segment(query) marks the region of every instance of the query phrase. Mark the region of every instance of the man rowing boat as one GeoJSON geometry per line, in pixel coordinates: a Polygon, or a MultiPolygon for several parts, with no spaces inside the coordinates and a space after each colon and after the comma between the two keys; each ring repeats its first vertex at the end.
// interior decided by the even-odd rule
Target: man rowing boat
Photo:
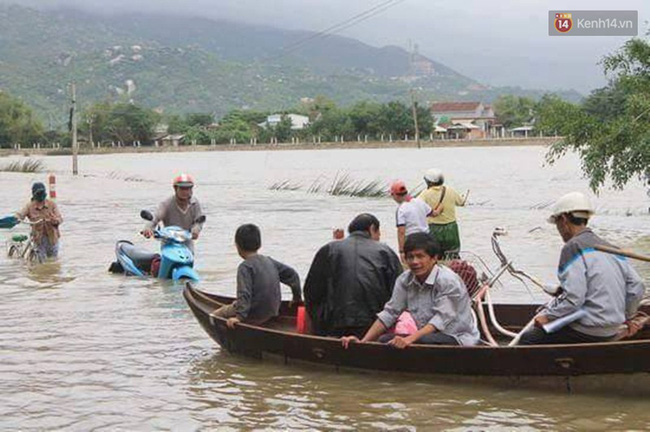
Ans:
{"type": "Polygon", "coordinates": [[[616,336],[621,325],[627,322],[630,336],[640,329],[631,319],[636,312],[645,291],[641,278],[624,257],[607,253],[597,250],[598,245],[609,245],[586,226],[594,211],[592,205],[584,195],[578,192],[572,192],[561,197],[554,205],[553,212],[547,221],[554,223],[565,243],[561,253],[558,271],[561,293],[535,317],[535,327],[522,334],[519,344],[554,344],[596,342],[609,341],[616,336]],[[578,318],[555,332],[548,332],[542,327],[553,321],[572,316],[578,318]]]}

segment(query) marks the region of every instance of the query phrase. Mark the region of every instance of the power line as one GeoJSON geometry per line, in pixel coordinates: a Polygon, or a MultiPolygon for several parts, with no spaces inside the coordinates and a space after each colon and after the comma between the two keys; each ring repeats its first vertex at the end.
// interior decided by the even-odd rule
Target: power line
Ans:
{"type": "Polygon", "coordinates": [[[287,46],[282,48],[282,52],[277,55],[269,57],[265,60],[277,59],[285,56],[297,50],[307,43],[318,38],[325,38],[369,19],[407,0],[386,0],[354,16],[318,32],[310,35],[287,46]]]}

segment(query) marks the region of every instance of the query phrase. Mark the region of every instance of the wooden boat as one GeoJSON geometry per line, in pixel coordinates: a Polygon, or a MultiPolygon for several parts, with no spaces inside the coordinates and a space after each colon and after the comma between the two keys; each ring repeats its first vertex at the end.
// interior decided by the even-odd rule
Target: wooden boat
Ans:
{"type": "MultiPolygon", "coordinates": [[[[650,331],[646,329],[638,333],[634,340],[573,345],[505,346],[479,346],[471,347],[414,345],[402,350],[378,343],[354,344],[348,349],[343,348],[339,339],[300,334],[296,332],[296,310],[290,309],[287,302],[282,303],[280,316],[261,326],[238,324],[235,329],[228,329],[225,319],[210,316],[216,309],[233,301],[232,298],[201,292],[188,284],[183,294],[192,311],[204,329],[217,343],[230,352],[261,358],[266,355],[277,355],[286,361],[297,360],[343,367],[428,374],[451,374],[481,376],[565,376],[645,373],[650,372],[650,331]]],[[[499,304],[494,306],[501,325],[514,332],[523,328],[533,315],[538,305],[499,304]]]]}

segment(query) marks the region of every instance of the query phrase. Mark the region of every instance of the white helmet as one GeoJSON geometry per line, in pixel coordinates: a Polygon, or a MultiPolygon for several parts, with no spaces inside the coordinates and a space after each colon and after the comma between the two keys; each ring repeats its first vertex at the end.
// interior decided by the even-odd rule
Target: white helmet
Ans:
{"type": "Polygon", "coordinates": [[[552,213],[548,220],[549,223],[555,223],[556,218],[563,213],[571,213],[574,217],[588,219],[595,213],[593,206],[587,197],[583,194],[579,192],[571,192],[564,195],[555,202],[552,209],[552,213]]]}
{"type": "Polygon", "coordinates": [[[444,177],[442,171],[436,168],[431,168],[426,171],[424,177],[425,181],[429,182],[430,183],[436,183],[440,184],[440,183],[444,182],[444,177]]]}

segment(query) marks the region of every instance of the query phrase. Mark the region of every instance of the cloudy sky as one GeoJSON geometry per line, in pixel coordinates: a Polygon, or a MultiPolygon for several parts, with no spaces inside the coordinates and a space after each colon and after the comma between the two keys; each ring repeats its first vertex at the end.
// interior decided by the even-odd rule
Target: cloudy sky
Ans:
{"type": "MultiPolygon", "coordinates": [[[[375,46],[396,45],[407,48],[411,42],[418,45],[421,53],[445,64],[470,77],[491,85],[516,85],[524,87],[549,89],[572,88],[584,93],[605,83],[598,61],[604,55],[618,48],[627,38],[623,37],[549,37],[547,28],[548,10],[639,10],[639,31],[642,36],[649,27],[650,13],[650,0],[564,0],[500,0],[496,1],[476,0],[395,0],[395,5],[339,33],[375,46]]],[[[386,0],[22,0],[21,4],[47,8],[70,6],[106,13],[116,13],[132,11],[151,11],[200,16],[262,24],[284,28],[320,31],[386,2],[386,0]]]]}

